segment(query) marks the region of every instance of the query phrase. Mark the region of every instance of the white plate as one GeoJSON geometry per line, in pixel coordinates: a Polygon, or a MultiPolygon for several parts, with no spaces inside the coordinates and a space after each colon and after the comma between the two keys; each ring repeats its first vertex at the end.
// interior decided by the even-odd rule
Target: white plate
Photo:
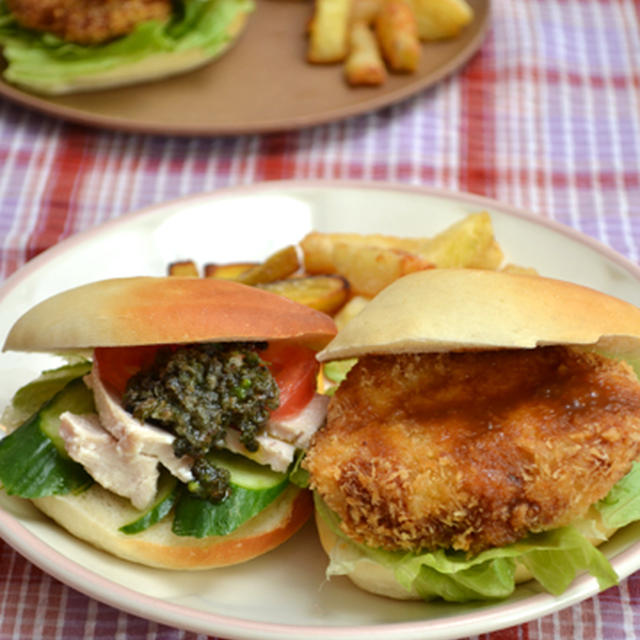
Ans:
{"type": "MultiPolygon", "coordinates": [[[[590,285],[640,305],[640,270],[613,251],[566,228],[478,197],[408,188],[350,183],[282,183],[260,185],[184,199],[128,216],[76,236],[43,253],[10,278],[0,291],[0,336],[1,340],[19,313],[58,290],[103,277],[164,273],[168,262],[190,256],[199,262],[259,259],[287,243],[296,242],[309,230],[380,232],[411,235],[431,235],[473,211],[490,210],[499,242],[513,262],[536,267],[542,274],[590,285]]],[[[431,639],[456,638],[511,626],[566,607],[597,593],[597,582],[589,576],[581,576],[562,597],[552,597],[530,584],[520,587],[509,600],[491,604],[401,603],[359,592],[346,578],[324,579],[325,560],[311,524],[284,546],[254,561],[228,569],[192,573],[155,570],[120,561],[76,540],[46,519],[27,502],[0,494],[0,535],[28,559],[63,582],[99,600],[129,612],[179,628],[236,639],[431,639]]],[[[17,386],[34,376],[45,364],[41,356],[8,353],[0,355],[0,403],[3,407],[17,386]]],[[[625,577],[640,567],[639,525],[623,529],[604,548],[619,576],[625,577]]]]}

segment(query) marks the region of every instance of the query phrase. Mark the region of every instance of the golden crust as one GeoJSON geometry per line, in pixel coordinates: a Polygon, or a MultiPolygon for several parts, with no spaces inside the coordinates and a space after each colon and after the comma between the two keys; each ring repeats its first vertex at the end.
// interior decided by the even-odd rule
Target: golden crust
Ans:
{"type": "Polygon", "coordinates": [[[311,475],[311,486],[341,519],[345,534],[372,547],[409,550],[447,548],[476,552],[516,541],[531,532],[563,527],[584,514],[593,503],[604,497],[640,455],[640,384],[628,364],[561,346],[534,349],[438,354],[405,354],[394,356],[370,356],[360,359],[330,401],[326,428],[317,432],[304,462],[311,475]]]}
{"type": "Polygon", "coordinates": [[[170,0],[8,0],[7,4],[9,9],[21,25],[27,28],[54,34],[66,41],[89,45],[99,44],[132,32],[138,24],[151,20],[165,21],[170,17],[172,9],[170,0]]]}
{"type": "Polygon", "coordinates": [[[165,278],[135,277],[99,281],[62,292],[40,303],[24,314],[11,329],[4,345],[4,350],[41,351],[58,351],[113,346],[244,340],[249,341],[272,340],[293,340],[314,348],[322,347],[336,334],[335,324],[329,316],[264,290],[225,280],[169,277],[165,278]]]}
{"type": "Polygon", "coordinates": [[[119,532],[118,528],[131,520],[134,512],[127,501],[95,485],[79,495],[54,496],[32,500],[34,505],[75,536],[95,546],[124,559],[151,567],[180,570],[196,570],[227,566],[244,562],[263,554],[277,547],[298,531],[311,515],[313,507],[310,493],[292,485],[275,501],[255,517],[230,534],[221,537],[195,538],[178,536],[172,533],[169,517],[140,534],[129,535],[119,532]]]}
{"type": "Polygon", "coordinates": [[[355,317],[317,357],[322,361],[354,357],[372,353],[446,352],[466,349],[527,348],[551,344],[596,345],[610,350],[639,353],[640,349],[640,309],[628,303],[597,291],[567,282],[530,275],[468,269],[431,269],[405,276],[386,288],[355,317]]]}

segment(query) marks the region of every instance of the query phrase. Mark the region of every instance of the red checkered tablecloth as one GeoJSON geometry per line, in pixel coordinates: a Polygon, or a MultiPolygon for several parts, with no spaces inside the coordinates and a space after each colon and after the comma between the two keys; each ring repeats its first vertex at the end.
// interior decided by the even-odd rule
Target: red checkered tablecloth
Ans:
{"type": "MultiPolygon", "coordinates": [[[[482,48],[459,73],[393,107],[326,125],[276,134],[227,137],[167,137],[99,130],[66,123],[0,98],[0,277],[6,278],[27,261],[64,238],[130,212],[180,196],[264,181],[300,179],[370,180],[421,185],[485,195],[563,223],[605,243],[636,263],[640,253],[640,0],[494,0],[491,27],[482,48]]],[[[197,635],[128,615],[87,597],[44,574],[0,540],[0,639],[44,638],[85,639],[113,638],[177,640],[197,635]]],[[[483,636],[494,640],[512,638],[634,638],[640,635],[640,574],[635,574],[614,588],[554,615],[483,636]]]]}

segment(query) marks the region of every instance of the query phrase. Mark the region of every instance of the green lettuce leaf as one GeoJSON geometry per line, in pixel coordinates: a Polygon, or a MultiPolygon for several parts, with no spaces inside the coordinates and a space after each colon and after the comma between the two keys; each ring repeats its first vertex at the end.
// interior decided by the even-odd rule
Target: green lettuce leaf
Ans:
{"type": "Polygon", "coordinates": [[[151,20],[140,24],[132,33],[100,45],[81,45],[65,42],[53,35],[41,33],[21,27],[10,13],[5,0],[0,0],[0,43],[4,48],[3,53],[8,63],[4,76],[7,81],[46,93],[57,93],[60,89],[88,77],[111,73],[114,69],[123,68],[154,54],[169,54],[197,50],[209,56],[215,56],[229,41],[227,28],[239,13],[248,11],[253,7],[252,0],[176,0],[173,17],[165,22],[151,20]]]}
{"type": "Polygon", "coordinates": [[[357,362],[356,358],[349,359],[330,361],[323,364],[323,372],[327,379],[338,385],[345,379],[350,370],[357,362]]]}
{"type": "Polygon", "coordinates": [[[415,554],[372,549],[348,539],[340,530],[338,517],[316,495],[316,506],[320,515],[344,544],[335,547],[335,554],[331,554],[327,575],[343,575],[349,573],[359,559],[367,558],[393,571],[397,581],[407,592],[416,593],[425,600],[439,597],[452,602],[501,599],[510,595],[515,590],[515,572],[517,563],[524,565],[545,589],[555,595],[564,592],[579,572],[588,571],[597,579],[601,590],[617,584],[617,576],[605,556],[573,527],[564,527],[548,532],[531,535],[524,540],[504,547],[488,550],[469,558],[465,553],[442,550],[415,554]]]}
{"type": "Polygon", "coordinates": [[[39,410],[42,405],[74,379],[87,374],[92,367],[89,360],[78,358],[73,362],[55,369],[44,371],[41,375],[18,390],[15,394],[10,404],[4,411],[1,419],[3,424],[11,430],[18,427],[39,410]]]}
{"type": "Polygon", "coordinates": [[[640,519],[640,463],[635,462],[630,472],[614,486],[606,497],[595,505],[600,514],[603,524],[609,528],[618,528],[640,519]]]}

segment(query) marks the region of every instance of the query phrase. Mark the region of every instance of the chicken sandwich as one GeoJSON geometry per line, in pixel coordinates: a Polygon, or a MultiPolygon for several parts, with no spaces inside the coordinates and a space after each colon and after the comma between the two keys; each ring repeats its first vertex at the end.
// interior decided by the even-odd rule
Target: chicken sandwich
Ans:
{"type": "Polygon", "coordinates": [[[140,277],[95,282],[60,293],[36,305],[18,320],[6,338],[5,350],[65,353],[70,363],[48,372],[19,390],[2,418],[9,434],[0,441],[0,482],[7,493],[28,499],[74,535],[123,558],[151,566],[180,569],[200,569],[239,563],[269,551],[292,536],[313,512],[309,492],[291,482],[299,455],[325,418],[327,399],[316,393],[317,363],[314,356],[337,332],[331,317],[269,292],[225,280],[140,277]]]}

